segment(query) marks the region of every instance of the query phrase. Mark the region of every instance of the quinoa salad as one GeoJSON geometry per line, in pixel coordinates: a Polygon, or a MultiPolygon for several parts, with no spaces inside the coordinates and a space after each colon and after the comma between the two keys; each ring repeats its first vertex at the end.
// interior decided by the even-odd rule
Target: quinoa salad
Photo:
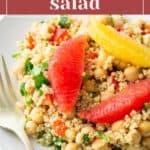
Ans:
{"type": "Polygon", "coordinates": [[[99,15],[78,17],[74,16],[53,16],[48,20],[34,23],[26,34],[24,39],[18,43],[18,51],[13,56],[16,60],[16,64],[14,65],[13,72],[18,82],[20,92],[23,98],[15,104],[23,111],[24,115],[25,123],[24,127],[27,134],[33,138],[42,145],[49,147],[53,147],[57,150],[150,150],[150,56],[150,23],[143,20],[138,20],[134,21],[128,19],[124,16],[118,15],[99,15]]]}

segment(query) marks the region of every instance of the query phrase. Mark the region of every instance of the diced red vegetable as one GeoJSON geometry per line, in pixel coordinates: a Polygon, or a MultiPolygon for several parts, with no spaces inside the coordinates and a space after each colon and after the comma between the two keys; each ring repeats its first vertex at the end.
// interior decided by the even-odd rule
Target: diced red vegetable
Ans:
{"type": "Polygon", "coordinates": [[[97,57],[97,53],[93,51],[90,51],[89,54],[89,58],[94,59],[97,57]]]}
{"type": "Polygon", "coordinates": [[[125,30],[122,28],[118,28],[117,31],[119,32],[123,32],[125,30]]]}
{"type": "Polygon", "coordinates": [[[116,91],[119,87],[119,82],[116,80],[114,76],[112,78],[112,82],[114,85],[116,91]]]}
{"type": "Polygon", "coordinates": [[[96,106],[91,108],[92,109],[81,111],[78,115],[79,117],[85,119],[94,123],[111,123],[118,120],[122,119],[125,115],[129,114],[132,110],[140,110],[144,105],[144,103],[149,102],[150,102],[150,79],[147,79],[143,80],[138,83],[137,83],[130,85],[125,89],[121,92],[112,97],[109,98],[102,102],[96,106]]]}
{"type": "Polygon", "coordinates": [[[51,94],[47,94],[46,93],[45,98],[42,103],[42,105],[48,105],[48,106],[52,104],[53,100],[52,99],[52,95],[51,94]]]}
{"type": "Polygon", "coordinates": [[[65,134],[65,132],[67,128],[65,124],[62,120],[58,120],[54,121],[52,128],[53,128],[57,135],[62,136],[66,135],[65,134]]]}
{"type": "Polygon", "coordinates": [[[58,28],[56,26],[55,32],[54,30],[54,34],[51,39],[51,40],[58,45],[59,44],[64,40],[65,40],[68,39],[69,37],[68,31],[66,29],[58,28]],[[65,38],[66,38],[66,39],[65,39],[65,38]]]}
{"type": "Polygon", "coordinates": [[[146,24],[145,27],[145,29],[146,33],[150,33],[150,24],[146,24]]]}
{"type": "Polygon", "coordinates": [[[31,34],[32,33],[28,33],[26,37],[27,48],[31,49],[32,50],[35,46],[35,42],[31,34]]]}

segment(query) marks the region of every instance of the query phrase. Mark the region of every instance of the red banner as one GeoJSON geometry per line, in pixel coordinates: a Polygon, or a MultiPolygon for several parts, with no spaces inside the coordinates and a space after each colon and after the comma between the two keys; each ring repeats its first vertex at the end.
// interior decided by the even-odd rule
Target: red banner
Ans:
{"type": "MultiPolygon", "coordinates": [[[[150,13],[150,0],[79,0],[30,0],[7,0],[7,13],[10,14],[141,14],[145,13],[146,14],[150,13]]],[[[0,11],[1,15],[6,13],[6,4],[5,0],[0,0],[0,11]]]]}
{"type": "Polygon", "coordinates": [[[6,14],[6,0],[0,0],[0,14],[6,14]]]}
{"type": "Polygon", "coordinates": [[[144,14],[150,14],[150,0],[144,0],[144,14]]]}

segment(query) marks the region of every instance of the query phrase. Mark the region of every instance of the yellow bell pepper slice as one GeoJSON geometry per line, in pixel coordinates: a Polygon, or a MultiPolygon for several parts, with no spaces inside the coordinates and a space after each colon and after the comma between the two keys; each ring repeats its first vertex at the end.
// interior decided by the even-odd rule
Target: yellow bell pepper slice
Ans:
{"type": "Polygon", "coordinates": [[[138,43],[129,37],[124,36],[119,34],[116,30],[109,26],[107,26],[101,23],[96,20],[92,21],[89,25],[88,30],[89,28],[89,33],[93,40],[94,40],[99,44],[101,48],[109,54],[115,56],[115,57],[127,62],[128,62],[140,67],[150,67],[150,48],[138,43]]]}

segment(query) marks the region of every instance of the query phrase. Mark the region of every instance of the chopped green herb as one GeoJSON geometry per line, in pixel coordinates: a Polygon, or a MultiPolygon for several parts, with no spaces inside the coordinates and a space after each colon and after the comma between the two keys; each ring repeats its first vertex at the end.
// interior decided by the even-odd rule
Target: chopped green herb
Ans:
{"type": "Polygon", "coordinates": [[[27,96],[27,91],[25,89],[25,82],[23,82],[20,86],[20,92],[22,96],[27,96]]]}
{"type": "Polygon", "coordinates": [[[37,75],[41,74],[42,71],[48,70],[48,62],[45,62],[40,65],[36,66],[33,67],[31,71],[30,71],[33,76],[37,76],[37,75]]]}
{"type": "Polygon", "coordinates": [[[19,50],[23,51],[25,49],[25,45],[24,41],[20,41],[18,44],[18,46],[19,50]]]}
{"type": "Polygon", "coordinates": [[[50,130],[46,128],[44,128],[44,129],[40,131],[36,134],[36,138],[38,142],[42,144],[42,145],[49,146],[53,145],[53,135],[51,134],[51,130],[50,130]]]}
{"type": "Polygon", "coordinates": [[[53,141],[54,145],[61,146],[62,143],[66,141],[61,138],[57,136],[56,135],[53,139],[53,141]]]}
{"type": "Polygon", "coordinates": [[[150,103],[145,103],[144,105],[144,109],[147,110],[149,110],[150,108],[150,103]]]}
{"type": "Polygon", "coordinates": [[[19,58],[21,55],[21,53],[19,52],[12,54],[12,57],[15,58],[19,58]]]}
{"type": "Polygon", "coordinates": [[[108,141],[109,141],[109,137],[102,131],[98,131],[98,134],[103,140],[108,141]]]}
{"type": "Polygon", "coordinates": [[[40,88],[39,93],[40,96],[43,95],[43,92],[40,88]]]}
{"type": "Polygon", "coordinates": [[[88,144],[90,141],[90,139],[89,134],[84,134],[83,137],[83,142],[84,144],[88,144]]]}
{"type": "Polygon", "coordinates": [[[110,21],[110,23],[113,27],[114,25],[114,21],[112,15],[109,15],[110,21]]]}
{"type": "Polygon", "coordinates": [[[144,40],[143,36],[140,36],[140,40],[142,44],[144,41],[144,40]]]}
{"type": "Polygon", "coordinates": [[[46,146],[52,146],[52,144],[55,148],[55,150],[61,150],[62,145],[63,143],[67,143],[68,142],[63,139],[57,136],[52,135],[51,130],[52,129],[46,128],[43,130],[42,130],[36,134],[37,141],[42,144],[46,146]]]}
{"type": "Polygon", "coordinates": [[[53,136],[50,132],[47,136],[48,144],[48,146],[51,146],[53,143],[53,136]]]}
{"type": "Polygon", "coordinates": [[[69,18],[69,17],[63,15],[63,16],[60,17],[59,24],[62,28],[69,28],[71,21],[69,18]]]}
{"type": "Polygon", "coordinates": [[[43,74],[42,73],[36,76],[34,76],[34,81],[36,89],[40,90],[39,89],[41,88],[42,84],[50,85],[50,84],[49,80],[45,78],[43,74]]]}
{"type": "Polygon", "coordinates": [[[83,81],[87,81],[89,78],[89,76],[88,75],[84,75],[83,77],[83,81]]]}
{"type": "Polygon", "coordinates": [[[38,131],[37,138],[38,139],[43,138],[43,136],[45,133],[45,131],[43,130],[39,132],[38,131]]]}
{"type": "Polygon", "coordinates": [[[48,70],[48,62],[43,62],[45,63],[42,63],[41,67],[43,71],[48,70]]]}
{"type": "Polygon", "coordinates": [[[27,106],[31,106],[33,104],[33,100],[30,98],[26,98],[26,104],[27,106]]]}
{"type": "Polygon", "coordinates": [[[33,120],[29,117],[27,117],[25,121],[27,124],[27,122],[33,120]]]}
{"type": "Polygon", "coordinates": [[[61,146],[55,146],[55,150],[61,150],[61,146]]]}
{"type": "Polygon", "coordinates": [[[67,142],[63,139],[57,136],[53,137],[53,144],[55,148],[55,150],[61,150],[61,147],[63,143],[65,143],[67,142]]]}
{"type": "Polygon", "coordinates": [[[32,68],[33,70],[33,65],[30,60],[30,58],[28,58],[25,63],[25,74],[31,74],[32,68]]]}
{"type": "Polygon", "coordinates": [[[38,66],[34,66],[32,70],[31,69],[31,73],[33,76],[37,76],[37,75],[41,74],[42,70],[41,67],[38,66]]]}
{"type": "Polygon", "coordinates": [[[36,66],[35,66],[30,70],[32,71],[30,71],[33,76],[35,76],[41,74],[42,71],[48,70],[48,62],[45,62],[40,65],[36,66]]]}

